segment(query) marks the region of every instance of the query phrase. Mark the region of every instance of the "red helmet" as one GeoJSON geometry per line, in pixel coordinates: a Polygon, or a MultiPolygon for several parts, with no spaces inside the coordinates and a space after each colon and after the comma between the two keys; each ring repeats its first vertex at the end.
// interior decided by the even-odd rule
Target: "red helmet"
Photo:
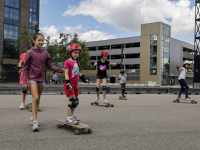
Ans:
{"type": "Polygon", "coordinates": [[[80,45],[75,43],[70,43],[72,44],[68,44],[66,47],[66,51],[67,53],[72,51],[75,50],[80,50],[78,51],[82,52],[82,49],[80,45]]]}
{"type": "Polygon", "coordinates": [[[109,52],[107,51],[102,51],[101,56],[109,56],[109,52]]]}

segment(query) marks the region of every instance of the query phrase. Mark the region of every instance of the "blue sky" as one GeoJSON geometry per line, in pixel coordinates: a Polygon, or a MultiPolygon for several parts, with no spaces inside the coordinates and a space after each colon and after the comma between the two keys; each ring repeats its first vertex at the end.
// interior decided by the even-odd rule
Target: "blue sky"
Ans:
{"type": "Polygon", "coordinates": [[[140,25],[144,23],[148,23],[161,21],[170,24],[172,28],[172,37],[189,43],[193,43],[194,39],[194,34],[193,36],[194,28],[194,9],[195,1],[185,0],[177,0],[173,1],[167,0],[145,0],[142,2],[139,0],[110,0],[106,1],[96,0],[41,0],[40,9],[40,19],[39,23],[40,27],[46,34],[52,36],[50,37],[56,38],[59,33],[78,33],[81,39],[87,41],[98,40],[102,40],[116,38],[121,38],[135,36],[140,36],[140,25]]]}

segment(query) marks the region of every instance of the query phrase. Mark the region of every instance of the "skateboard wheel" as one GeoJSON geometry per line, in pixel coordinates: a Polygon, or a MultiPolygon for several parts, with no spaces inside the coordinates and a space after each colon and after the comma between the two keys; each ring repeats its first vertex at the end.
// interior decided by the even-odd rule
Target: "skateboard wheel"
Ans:
{"type": "Polygon", "coordinates": [[[61,128],[61,124],[57,124],[57,128],[61,128]]]}
{"type": "Polygon", "coordinates": [[[93,103],[90,104],[93,105],[93,103]]]}
{"type": "Polygon", "coordinates": [[[112,105],[111,103],[111,107],[114,107],[113,103],[112,105]]]}
{"type": "Polygon", "coordinates": [[[176,101],[177,100],[173,100],[174,104],[176,101]]]}
{"type": "Polygon", "coordinates": [[[88,129],[88,133],[92,133],[92,129],[88,129]]]}
{"type": "Polygon", "coordinates": [[[177,100],[177,102],[180,102],[180,100],[177,100]]]}
{"type": "Polygon", "coordinates": [[[106,105],[104,106],[108,107],[110,106],[106,105]]]}
{"type": "Polygon", "coordinates": [[[126,99],[127,101],[127,98],[126,99]]]}
{"type": "Polygon", "coordinates": [[[192,104],[195,102],[191,101],[191,105],[192,104]]]}
{"type": "Polygon", "coordinates": [[[99,105],[97,102],[96,105],[99,105]]]}
{"type": "Polygon", "coordinates": [[[79,134],[79,130],[74,130],[75,135],[78,135],[79,134]]]}
{"type": "Polygon", "coordinates": [[[124,100],[124,98],[121,99],[124,100]]]}
{"type": "Polygon", "coordinates": [[[38,107],[38,111],[41,111],[43,109],[39,108],[38,107]]]}
{"type": "Polygon", "coordinates": [[[120,100],[120,97],[119,98],[120,100]]]}
{"type": "Polygon", "coordinates": [[[197,101],[195,101],[195,104],[197,104],[197,101]]]}
{"type": "Polygon", "coordinates": [[[28,105],[26,105],[26,108],[28,108],[28,105]]]}
{"type": "Polygon", "coordinates": [[[32,112],[32,108],[29,108],[29,111],[32,112]]]}

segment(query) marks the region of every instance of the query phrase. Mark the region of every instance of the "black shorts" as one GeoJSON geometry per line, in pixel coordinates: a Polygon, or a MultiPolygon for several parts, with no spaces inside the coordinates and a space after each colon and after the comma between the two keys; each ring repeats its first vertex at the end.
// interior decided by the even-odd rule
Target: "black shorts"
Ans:
{"type": "Polygon", "coordinates": [[[52,82],[55,82],[57,85],[57,79],[56,81],[53,79],[52,78],[52,82]]]}
{"type": "Polygon", "coordinates": [[[107,76],[98,75],[97,73],[97,79],[107,79],[107,76]]]}

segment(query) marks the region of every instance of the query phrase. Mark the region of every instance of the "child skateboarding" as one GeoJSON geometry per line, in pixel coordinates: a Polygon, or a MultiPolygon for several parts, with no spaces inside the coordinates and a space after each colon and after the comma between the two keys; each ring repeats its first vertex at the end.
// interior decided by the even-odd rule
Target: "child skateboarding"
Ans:
{"type": "Polygon", "coordinates": [[[198,70],[190,70],[188,69],[190,65],[190,63],[186,62],[185,62],[183,66],[183,67],[180,68],[179,64],[177,67],[178,72],[179,71],[181,71],[180,75],[178,79],[179,82],[181,87],[180,91],[178,95],[177,100],[181,99],[181,95],[184,90],[185,90],[185,100],[189,100],[189,101],[191,100],[189,96],[188,98],[188,93],[189,87],[186,82],[185,80],[186,74],[187,72],[191,72],[195,71],[198,72],[198,70]]]}
{"type": "Polygon", "coordinates": [[[122,69],[121,68],[120,73],[118,80],[120,80],[121,89],[122,91],[122,96],[119,97],[119,99],[126,99],[125,93],[126,89],[126,83],[127,75],[126,75],[124,70],[122,69]]]}
{"type": "Polygon", "coordinates": [[[75,116],[74,115],[74,111],[77,106],[78,106],[79,102],[78,96],[79,92],[78,89],[78,85],[79,77],[84,83],[88,83],[89,85],[89,79],[85,78],[86,77],[79,72],[80,64],[78,61],[79,54],[83,51],[82,50],[81,46],[75,43],[71,43],[66,46],[66,54],[69,55],[69,59],[65,61],[64,66],[65,77],[64,88],[65,93],[69,100],[69,104],[67,110],[67,112],[68,116],[66,120],[66,124],[71,124],[75,125],[79,124],[79,119],[75,116]]]}
{"type": "Polygon", "coordinates": [[[91,61],[91,63],[92,67],[96,67],[97,65],[98,72],[97,72],[96,89],[97,97],[94,101],[94,103],[98,101],[100,99],[99,96],[99,89],[101,81],[102,81],[103,98],[104,103],[108,103],[106,99],[106,88],[107,74],[107,70],[109,67],[109,65],[114,66],[120,67],[120,64],[122,64],[122,62],[118,63],[112,63],[107,60],[108,56],[109,56],[109,52],[107,51],[103,51],[101,52],[101,56],[100,60],[95,63],[94,64],[94,60],[91,61]]]}

